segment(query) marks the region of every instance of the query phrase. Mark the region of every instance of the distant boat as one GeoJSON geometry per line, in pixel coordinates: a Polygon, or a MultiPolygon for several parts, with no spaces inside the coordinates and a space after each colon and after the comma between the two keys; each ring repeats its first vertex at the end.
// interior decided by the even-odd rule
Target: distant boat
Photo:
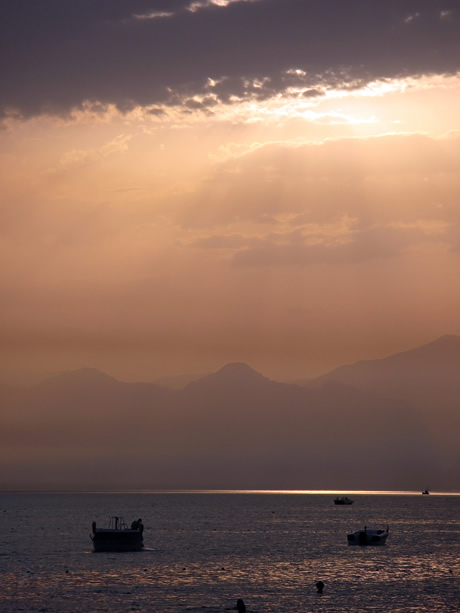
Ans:
{"type": "Polygon", "coordinates": [[[130,551],[139,551],[143,549],[143,528],[142,520],[137,520],[129,527],[121,516],[115,516],[110,518],[108,528],[98,528],[95,521],[92,525],[92,533],[90,537],[92,540],[95,552],[111,551],[115,552],[130,551]]]}
{"type": "Polygon", "coordinates": [[[424,495],[429,495],[430,493],[428,489],[426,489],[421,493],[424,495]]]}
{"type": "Polygon", "coordinates": [[[375,546],[384,545],[389,534],[389,530],[388,525],[385,530],[370,530],[365,527],[364,529],[356,531],[353,533],[347,535],[348,545],[360,545],[362,546],[371,545],[375,546]]]}
{"type": "Polygon", "coordinates": [[[351,499],[347,497],[338,497],[334,499],[334,504],[337,505],[349,505],[353,504],[354,501],[351,499]]]}

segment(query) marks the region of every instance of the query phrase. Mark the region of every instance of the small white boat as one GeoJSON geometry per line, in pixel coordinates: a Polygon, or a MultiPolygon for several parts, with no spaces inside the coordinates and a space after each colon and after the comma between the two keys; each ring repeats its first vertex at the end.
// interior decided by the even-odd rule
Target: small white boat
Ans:
{"type": "Polygon", "coordinates": [[[359,545],[363,546],[370,545],[385,545],[387,538],[389,534],[389,526],[384,530],[371,530],[364,526],[364,529],[356,531],[347,535],[348,545],[359,545]]]}

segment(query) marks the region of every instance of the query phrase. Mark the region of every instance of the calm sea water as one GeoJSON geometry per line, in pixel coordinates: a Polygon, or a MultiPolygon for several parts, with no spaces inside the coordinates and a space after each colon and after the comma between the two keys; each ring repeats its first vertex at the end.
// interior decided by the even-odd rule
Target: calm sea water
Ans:
{"type": "Polygon", "coordinates": [[[61,613],[78,612],[186,612],[219,613],[233,609],[238,598],[243,598],[249,611],[261,613],[280,612],[419,612],[460,613],[460,496],[354,495],[355,504],[349,507],[334,506],[332,494],[167,493],[105,494],[13,494],[0,494],[0,609],[1,613],[32,612],[61,613]],[[121,515],[128,521],[143,517],[146,551],[135,553],[93,553],[89,536],[94,518],[102,526],[111,515],[121,515]],[[346,533],[365,526],[378,528],[390,525],[390,534],[386,547],[348,547],[346,533]],[[317,595],[315,585],[319,579],[325,583],[324,593],[317,595]]]}

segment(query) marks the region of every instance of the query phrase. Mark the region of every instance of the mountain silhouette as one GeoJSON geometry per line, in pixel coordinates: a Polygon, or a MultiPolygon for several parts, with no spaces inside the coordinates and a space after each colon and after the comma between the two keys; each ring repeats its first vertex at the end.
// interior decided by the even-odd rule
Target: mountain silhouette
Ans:
{"type": "Polygon", "coordinates": [[[245,363],[237,362],[224,365],[221,369],[202,378],[197,382],[191,382],[188,386],[201,385],[212,385],[210,386],[220,385],[224,386],[238,384],[238,385],[247,384],[251,385],[269,381],[268,379],[245,363]]]}
{"type": "Polygon", "coordinates": [[[94,368],[83,368],[75,370],[63,372],[45,379],[37,384],[40,387],[47,388],[71,385],[80,386],[89,386],[112,385],[120,383],[116,379],[105,373],[94,368]]]}
{"type": "Polygon", "coordinates": [[[255,394],[264,395],[269,391],[276,394],[276,390],[283,390],[287,392],[288,388],[286,384],[280,383],[267,378],[246,364],[242,363],[229,363],[217,371],[189,383],[183,390],[183,394],[193,397],[207,395],[211,397],[224,395],[227,399],[231,397],[232,401],[239,397],[248,397],[255,394]]]}
{"type": "Polygon", "coordinates": [[[423,428],[431,434],[431,440],[436,447],[443,450],[442,470],[448,475],[457,475],[460,468],[460,447],[458,443],[458,434],[460,427],[460,336],[445,335],[425,345],[380,359],[364,361],[340,367],[312,381],[306,382],[310,387],[321,388],[332,383],[340,383],[361,391],[378,395],[392,402],[401,402],[415,411],[423,428]]]}
{"type": "Polygon", "coordinates": [[[232,363],[175,391],[153,383],[123,383],[92,368],[64,373],[29,388],[0,387],[0,400],[4,409],[0,415],[0,488],[147,488],[404,489],[423,489],[428,481],[432,489],[451,489],[460,477],[454,415],[444,391],[456,388],[458,337],[444,337],[428,345],[383,359],[360,363],[335,370],[306,387],[270,380],[244,363],[232,363]],[[436,403],[416,403],[418,386],[436,386],[436,403]]]}
{"type": "Polygon", "coordinates": [[[328,382],[339,382],[359,390],[377,394],[383,397],[400,400],[418,410],[435,430],[444,429],[443,421],[449,422],[454,430],[460,426],[460,336],[446,335],[428,344],[381,359],[358,362],[354,364],[342,366],[306,384],[317,389],[328,382]]]}
{"type": "Polygon", "coordinates": [[[430,343],[417,348],[395,354],[385,358],[358,362],[354,364],[342,366],[314,380],[309,383],[316,387],[328,381],[339,381],[362,390],[377,391],[387,396],[404,397],[411,400],[417,395],[417,404],[427,399],[424,392],[432,390],[429,394],[429,402],[432,402],[433,393],[441,393],[442,405],[447,401],[449,405],[458,401],[458,395],[447,396],[446,390],[460,390],[460,337],[452,335],[446,335],[430,343]]]}

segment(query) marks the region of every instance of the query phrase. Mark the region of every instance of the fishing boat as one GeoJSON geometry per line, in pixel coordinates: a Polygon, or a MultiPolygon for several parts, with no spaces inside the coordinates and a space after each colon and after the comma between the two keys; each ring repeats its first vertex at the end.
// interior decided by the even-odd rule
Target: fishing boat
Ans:
{"type": "Polygon", "coordinates": [[[90,536],[93,543],[94,552],[104,552],[111,551],[115,552],[130,551],[139,551],[143,549],[143,531],[144,527],[141,519],[134,521],[129,527],[122,517],[118,516],[109,518],[108,528],[98,528],[95,521],[92,523],[92,532],[90,536]]]}
{"type": "Polygon", "coordinates": [[[428,489],[425,489],[422,493],[422,495],[429,495],[430,493],[428,489]]]}
{"type": "Polygon", "coordinates": [[[370,530],[365,527],[361,530],[356,531],[347,535],[348,545],[359,545],[363,546],[370,545],[385,545],[387,538],[389,534],[389,526],[385,530],[381,529],[377,530],[370,530]]]}
{"type": "Polygon", "coordinates": [[[338,497],[334,499],[334,504],[337,505],[349,505],[353,504],[354,501],[351,499],[347,497],[338,497]]]}

